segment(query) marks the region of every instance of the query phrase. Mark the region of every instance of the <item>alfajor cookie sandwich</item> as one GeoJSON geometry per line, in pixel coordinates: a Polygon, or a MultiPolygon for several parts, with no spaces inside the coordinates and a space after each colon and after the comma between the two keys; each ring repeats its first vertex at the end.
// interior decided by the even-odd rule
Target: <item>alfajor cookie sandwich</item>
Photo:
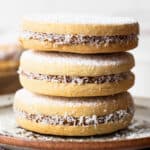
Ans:
{"type": "Polygon", "coordinates": [[[52,51],[69,52],[85,54],[88,53],[109,53],[125,51],[135,48],[138,44],[139,25],[137,21],[133,19],[124,17],[111,17],[89,16],[74,16],[64,15],[66,16],[58,15],[31,15],[23,19],[22,26],[22,31],[20,35],[20,40],[22,44],[25,48],[43,51],[52,51]]]}
{"type": "Polygon", "coordinates": [[[32,93],[24,89],[22,89],[16,92],[14,104],[14,110],[17,122],[19,126],[25,129],[33,131],[38,133],[55,135],[72,136],[81,136],[98,135],[111,133],[127,127],[130,123],[133,117],[134,111],[134,106],[132,98],[130,94],[126,92],[121,93],[113,96],[99,97],[75,98],[68,98],[58,97],[44,96],[32,93]]]}
{"type": "Polygon", "coordinates": [[[134,65],[134,59],[131,54],[126,52],[122,53],[105,54],[95,55],[82,55],[66,53],[41,52],[29,50],[23,53],[20,60],[19,75],[20,81],[23,87],[33,92],[45,95],[55,96],[74,97],[100,96],[104,96],[116,94],[127,90],[133,86],[134,82],[134,74],[130,71],[134,65]]]}

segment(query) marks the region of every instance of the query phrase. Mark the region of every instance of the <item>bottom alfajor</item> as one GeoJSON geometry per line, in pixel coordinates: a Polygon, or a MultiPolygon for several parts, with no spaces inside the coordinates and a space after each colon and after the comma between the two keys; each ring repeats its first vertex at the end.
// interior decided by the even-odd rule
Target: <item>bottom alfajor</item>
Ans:
{"type": "Polygon", "coordinates": [[[44,134],[58,135],[69,136],[84,136],[105,134],[114,132],[118,130],[126,128],[130,123],[133,117],[134,111],[134,106],[133,101],[131,95],[127,92],[125,92],[111,96],[100,97],[78,98],[70,98],[56,97],[44,96],[32,93],[24,89],[22,89],[16,92],[14,104],[14,110],[17,122],[19,126],[28,130],[44,134]]]}

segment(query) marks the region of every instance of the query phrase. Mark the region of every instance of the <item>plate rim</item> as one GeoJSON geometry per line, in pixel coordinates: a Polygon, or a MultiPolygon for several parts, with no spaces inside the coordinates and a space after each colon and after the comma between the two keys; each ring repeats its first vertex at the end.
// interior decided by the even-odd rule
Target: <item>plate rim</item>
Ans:
{"type": "Polygon", "coordinates": [[[133,139],[129,139],[109,141],[72,141],[51,141],[33,140],[29,140],[25,138],[15,137],[4,135],[0,134],[0,142],[1,144],[5,144],[13,146],[23,147],[30,148],[36,148],[51,149],[49,148],[58,149],[64,148],[66,147],[68,149],[88,149],[88,148],[97,149],[101,148],[102,149],[114,149],[137,148],[146,148],[150,147],[150,137],[141,138],[133,139]],[[92,147],[91,145],[92,142],[92,147]]]}

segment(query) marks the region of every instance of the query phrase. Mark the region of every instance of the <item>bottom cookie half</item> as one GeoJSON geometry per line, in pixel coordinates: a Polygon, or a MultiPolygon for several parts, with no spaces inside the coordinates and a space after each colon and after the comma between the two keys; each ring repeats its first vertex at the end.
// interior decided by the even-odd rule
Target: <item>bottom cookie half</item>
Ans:
{"type": "Polygon", "coordinates": [[[20,126],[21,127],[26,129],[32,131],[43,134],[59,135],[64,136],[84,136],[99,135],[112,133],[121,129],[123,129],[127,127],[130,123],[132,118],[132,116],[129,116],[125,118],[119,121],[118,121],[107,123],[97,125],[81,126],[74,126],[56,125],[52,125],[40,123],[37,123],[33,121],[25,119],[17,119],[17,122],[20,126]]]}

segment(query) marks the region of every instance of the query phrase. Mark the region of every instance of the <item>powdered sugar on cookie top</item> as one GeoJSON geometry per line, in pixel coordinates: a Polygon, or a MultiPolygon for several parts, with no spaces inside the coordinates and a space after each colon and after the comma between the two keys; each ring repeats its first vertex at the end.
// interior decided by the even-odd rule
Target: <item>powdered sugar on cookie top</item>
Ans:
{"type": "MultiPolygon", "coordinates": [[[[82,106],[88,106],[103,105],[107,105],[107,102],[111,100],[111,104],[112,102],[115,106],[120,98],[121,100],[126,98],[127,99],[131,99],[131,97],[129,93],[125,92],[120,94],[116,94],[115,96],[111,96],[97,97],[89,97],[83,98],[85,97],[79,98],[70,98],[64,97],[66,98],[61,97],[45,96],[39,94],[35,94],[28,91],[29,90],[22,89],[18,91],[17,92],[15,96],[17,98],[14,98],[20,100],[20,97],[22,97],[21,101],[23,102],[21,103],[29,104],[31,106],[35,104],[40,106],[42,105],[49,106],[65,106],[73,108],[73,107],[82,106]]],[[[107,110],[106,111],[107,113],[107,110]]]]}
{"type": "Polygon", "coordinates": [[[69,64],[82,66],[80,65],[96,67],[95,66],[101,67],[106,66],[115,66],[125,64],[131,63],[129,62],[133,61],[133,57],[131,54],[127,53],[120,53],[108,54],[104,54],[98,55],[100,54],[90,55],[86,55],[72,54],[68,53],[46,52],[38,52],[30,51],[25,51],[22,55],[21,57],[21,61],[33,60],[36,62],[42,63],[46,61],[47,63],[60,64],[69,64]]]}
{"type": "Polygon", "coordinates": [[[35,14],[28,16],[24,17],[24,20],[35,21],[39,22],[54,23],[61,23],[78,24],[108,24],[115,25],[130,24],[134,24],[138,22],[136,20],[132,18],[122,17],[117,17],[101,16],[84,15],[79,15],[71,14],[73,15],[63,14],[65,15],[59,14],[35,14]]]}

